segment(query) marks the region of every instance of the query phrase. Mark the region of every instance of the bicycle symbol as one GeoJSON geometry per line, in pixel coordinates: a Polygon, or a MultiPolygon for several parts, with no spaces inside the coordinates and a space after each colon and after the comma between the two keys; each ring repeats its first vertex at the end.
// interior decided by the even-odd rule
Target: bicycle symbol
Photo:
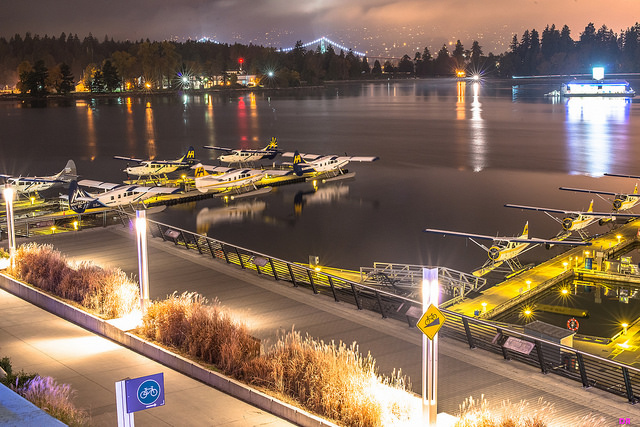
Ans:
{"type": "Polygon", "coordinates": [[[154,403],[158,399],[160,395],[160,385],[156,381],[149,379],[140,384],[137,390],[137,398],[139,402],[145,405],[149,405],[154,403]]]}
{"type": "Polygon", "coordinates": [[[140,398],[143,399],[150,395],[152,397],[156,397],[158,394],[158,390],[152,386],[151,386],[143,389],[140,393],[140,398]]]}

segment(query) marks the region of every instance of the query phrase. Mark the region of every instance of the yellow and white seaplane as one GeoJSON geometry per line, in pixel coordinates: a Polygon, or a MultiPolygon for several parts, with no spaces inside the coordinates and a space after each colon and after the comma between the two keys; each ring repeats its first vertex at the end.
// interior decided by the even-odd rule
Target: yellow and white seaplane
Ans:
{"type": "Polygon", "coordinates": [[[640,194],[638,194],[638,185],[636,184],[632,193],[629,194],[595,190],[571,188],[565,187],[560,187],[560,190],[595,194],[604,200],[612,202],[612,209],[615,211],[629,210],[635,206],[640,202],[640,194]],[[613,196],[613,200],[603,197],[604,196],[613,196]]]}
{"type": "Polygon", "coordinates": [[[192,167],[195,171],[195,185],[196,189],[203,193],[210,192],[219,192],[235,190],[241,191],[248,189],[257,190],[256,183],[266,176],[283,175],[289,175],[291,171],[282,170],[246,169],[229,168],[220,166],[212,166],[199,164],[192,167]]]}
{"type": "Polygon", "coordinates": [[[145,160],[121,156],[114,156],[114,159],[124,160],[137,163],[137,165],[131,166],[128,165],[123,171],[127,173],[128,176],[136,176],[140,178],[147,177],[152,179],[161,177],[178,170],[188,169],[198,161],[195,158],[195,151],[193,147],[189,147],[185,155],[175,160],[145,160]]]}
{"type": "Polygon", "coordinates": [[[304,174],[309,174],[332,173],[336,175],[343,173],[342,168],[352,161],[365,162],[373,162],[380,158],[376,156],[348,156],[326,155],[308,154],[300,153],[296,150],[295,152],[287,152],[282,154],[283,157],[293,157],[293,163],[282,163],[286,165],[292,165],[296,175],[301,176],[304,174]]]}
{"type": "Polygon", "coordinates": [[[593,201],[592,199],[587,211],[574,211],[539,207],[509,204],[505,204],[505,207],[527,210],[539,211],[544,212],[548,216],[563,226],[563,232],[556,237],[566,238],[575,230],[583,240],[589,236],[584,229],[597,221],[601,225],[608,223],[615,222],[619,219],[639,218],[640,214],[613,212],[593,212],[593,201]],[[559,214],[560,216],[552,215],[559,214]]]}
{"type": "Polygon", "coordinates": [[[270,142],[262,149],[254,150],[256,149],[235,149],[224,147],[211,146],[207,145],[202,147],[205,148],[223,152],[228,154],[219,155],[218,159],[222,162],[230,164],[246,164],[262,160],[270,160],[275,158],[281,152],[277,147],[277,139],[273,136],[270,142]]]}
{"type": "Polygon", "coordinates": [[[523,267],[517,257],[523,253],[541,244],[552,245],[590,246],[591,242],[585,242],[565,241],[553,239],[549,239],[529,238],[528,227],[528,222],[526,222],[522,235],[514,237],[500,237],[451,231],[435,229],[425,229],[424,232],[446,235],[451,235],[465,237],[486,251],[489,258],[482,267],[471,273],[477,276],[482,276],[490,272],[506,263],[513,272],[520,271],[523,267]],[[488,247],[476,240],[492,240],[492,245],[488,247]]]}

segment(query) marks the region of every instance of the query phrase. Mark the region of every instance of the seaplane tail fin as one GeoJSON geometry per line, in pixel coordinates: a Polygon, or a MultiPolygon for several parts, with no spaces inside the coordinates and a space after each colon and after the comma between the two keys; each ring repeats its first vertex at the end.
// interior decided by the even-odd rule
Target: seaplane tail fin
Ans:
{"type": "Polygon", "coordinates": [[[521,237],[524,238],[528,238],[528,221],[527,221],[524,227],[523,233],[522,233],[521,237]]]}
{"type": "Polygon", "coordinates": [[[590,203],[590,205],[587,211],[588,212],[593,212],[593,202],[594,204],[593,198],[590,203]]]}
{"type": "Polygon", "coordinates": [[[55,176],[56,179],[60,179],[65,180],[65,178],[69,181],[78,177],[75,163],[73,160],[69,160],[63,169],[57,174],[55,176]]]}
{"type": "Polygon", "coordinates": [[[71,180],[69,186],[69,191],[68,196],[69,204],[69,208],[77,213],[83,213],[89,206],[90,202],[94,200],[87,192],[79,187],[76,180],[71,180]]]}
{"type": "Polygon", "coordinates": [[[188,149],[186,154],[176,161],[181,162],[185,162],[190,163],[194,161],[195,159],[195,151],[194,147],[190,146],[188,149]]]}
{"type": "Polygon", "coordinates": [[[297,149],[294,154],[293,161],[293,168],[296,175],[301,176],[303,175],[304,171],[304,166],[302,166],[308,164],[307,163],[302,157],[298,151],[297,149]]]}
{"type": "Polygon", "coordinates": [[[269,143],[265,148],[265,150],[277,150],[277,139],[276,137],[272,137],[269,143]]]}
{"type": "Polygon", "coordinates": [[[636,183],[633,193],[634,194],[638,194],[638,184],[636,183]]]}
{"type": "Polygon", "coordinates": [[[195,169],[194,176],[197,178],[207,176],[210,174],[208,173],[207,173],[203,166],[199,166],[195,169]]]}

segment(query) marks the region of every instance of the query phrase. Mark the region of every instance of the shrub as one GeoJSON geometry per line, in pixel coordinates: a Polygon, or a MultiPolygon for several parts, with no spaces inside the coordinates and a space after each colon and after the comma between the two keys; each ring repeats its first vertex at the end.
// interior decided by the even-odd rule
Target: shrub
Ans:
{"type": "Polygon", "coordinates": [[[108,318],[120,317],[131,312],[139,304],[139,290],[137,284],[128,278],[124,272],[115,268],[103,268],[89,262],[81,262],[73,265],[58,251],[53,249],[52,245],[41,245],[30,243],[19,247],[16,251],[15,265],[10,271],[15,277],[60,297],[73,301],[102,316],[108,318]]]}

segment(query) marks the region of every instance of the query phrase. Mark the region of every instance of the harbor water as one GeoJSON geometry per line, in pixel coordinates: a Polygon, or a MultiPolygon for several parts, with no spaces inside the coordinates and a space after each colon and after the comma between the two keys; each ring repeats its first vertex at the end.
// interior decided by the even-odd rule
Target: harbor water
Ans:
{"type": "MultiPolygon", "coordinates": [[[[140,158],[176,159],[191,145],[202,163],[217,164],[217,153],[201,147],[207,145],[241,148],[262,148],[275,136],[282,151],[381,157],[374,163],[350,163],[346,168],[357,175],[352,179],[332,182],[302,183],[274,188],[269,194],[227,202],[219,197],[170,207],[151,218],[283,259],[306,263],[310,255],[318,256],[322,265],[353,269],[382,262],[444,266],[468,272],[484,263],[487,253],[466,239],[425,234],[422,229],[435,228],[492,235],[511,236],[520,234],[527,220],[532,237],[551,238],[562,227],[543,213],[504,208],[506,203],[574,210],[586,209],[593,197],[595,211],[610,211],[610,202],[593,195],[558,190],[562,186],[631,193],[635,180],[602,176],[603,172],[640,175],[640,99],[618,98],[555,98],[543,96],[560,86],[553,82],[486,81],[477,83],[446,79],[442,80],[408,80],[337,84],[315,89],[272,91],[240,91],[111,97],[68,101],[48,101],[45,106],[12,100],[0,101],[0,173],[19,175],[47,175],[60,171],[68,159],[75,160],[80,178],[114,182],[123,181],[126,162],[112,158],[116,155],[140,158]]],[[[552,254],[541,247],[522,255],[522,263],[542,260],[552,254]]],[[[593,224],[590,233],[604,232],[605,228],[593,224]]],[[[640,88],[640,81],[630,80],[632,88],[640,88]]]]}

